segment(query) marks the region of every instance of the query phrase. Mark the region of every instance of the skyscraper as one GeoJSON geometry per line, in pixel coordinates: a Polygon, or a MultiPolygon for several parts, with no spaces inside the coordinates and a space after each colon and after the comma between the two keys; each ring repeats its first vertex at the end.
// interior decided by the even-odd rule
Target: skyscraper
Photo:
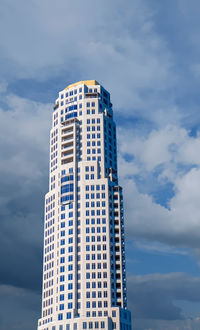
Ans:
{"type": "Polygon", "coordinates": [[[50,154],[49,191],[45,197],[44,236],[43,276],[42,297],[42,315],[38,322],[38,330],[65,330],[104,329],[131,330],[131,315],[127,308],[127,299],[125,257],[123,202],[122,188],[118,185],[117,162],[116,128],[113,118],[112,104],[110,100],[110,94],[96,80],[87,80],[72,84],[59,93],[52,115],[52,127],[50,133],[50,154]]]}

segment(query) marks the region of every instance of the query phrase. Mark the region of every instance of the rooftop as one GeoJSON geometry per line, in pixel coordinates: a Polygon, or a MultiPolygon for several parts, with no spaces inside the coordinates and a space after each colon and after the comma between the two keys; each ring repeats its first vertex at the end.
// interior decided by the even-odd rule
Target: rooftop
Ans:
{"type": "Polygon", "coordinates": [[[73,87],[83,84],[87,85],[88,86],[97,85],[101,85],[95,80],[84,80],[86,81],[81,81],[68,85],[65,89],[65,90],[70,88],[73,87]]]}

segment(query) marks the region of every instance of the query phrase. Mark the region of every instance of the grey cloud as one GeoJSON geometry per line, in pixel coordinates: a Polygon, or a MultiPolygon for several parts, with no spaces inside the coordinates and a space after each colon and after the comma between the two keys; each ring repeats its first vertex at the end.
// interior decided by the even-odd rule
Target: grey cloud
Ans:
{"type": "Polygon", "coordinates": [[[2,158],[0,165],[0,242],[0,250],[1,268],[0,283],[33,290],[40,291],[41,287],[42,253],[43,215],[43,207],[44,195],[48,187],[48,142],[49,110],[51,110],[51,106],[29,101],[11,94],[7,94],[4,89],[3,96],[8,108],[6,111],[0,108],[0,150],[2,158]]]}
{"type": "Polygon", "coordinates": [[[31,330],[36,329],[37,324],[37,320],[40,316],[39,305],[40,307],[41,301],[40,295],[28,290],[17,288],[13,286],[5,285],[0,285],[0,303],[1,307],[0,314],[0,326],[1,330],[31,330]]]}
{"type": "MultiPolygon", "coordinates": [[[[129,307],[132,311],[133,317],[136,325],[136,329],[185,329],[185,327],[189,322],[184,310],[176,304],[177,301],[181,302],[194,303],[200,304],[200,294],[199,289],[200,279],[181,273],[171,273],[167,274],[157,274],[134,276],[128,276],[128,295],[129,307]],[[177,324],[177,328],[173,328],[173,324],[177,324]]],[[[195,329],[196,321],[199,327],[200,321],[195,320],[191,321],[191,325],[188,329],[195,329]],[[194,328],[192,326],[193,323],[194,328]]]]}

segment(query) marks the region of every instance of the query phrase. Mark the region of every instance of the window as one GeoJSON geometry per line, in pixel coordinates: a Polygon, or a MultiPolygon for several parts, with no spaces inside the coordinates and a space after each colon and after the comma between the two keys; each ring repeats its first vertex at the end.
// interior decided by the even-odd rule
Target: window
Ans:
{"type": "Polygon", "coordinates": [[[60,310],[64,310],[64,304],[60,304],[59,309],[60,310]]]}
{"type": "Polygon", "coordinates": [[[65,278],[64,275],[61,275],[60,278],[60,282],[63,282],[65,278]]]}
{"type": "Polygon", "coordinates": [[[67,315],[67,319],[71,319],[71,312],[68,312],[67,315]]]}
{"type": "Polygon", "coordinates": [[[60,285],[60,291],[64,291],[64,285],[60,285]]]}

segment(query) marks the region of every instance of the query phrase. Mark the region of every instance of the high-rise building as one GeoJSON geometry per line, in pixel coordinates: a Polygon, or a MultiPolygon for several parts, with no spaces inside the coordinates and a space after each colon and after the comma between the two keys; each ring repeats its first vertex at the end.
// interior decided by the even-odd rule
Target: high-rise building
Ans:
{"type": "Polygon", "coordinates": [[[104,329],[131,330],[131,315],[127,308],[127,297],[125,259],[123,201],[122,188],[118,185],[116,127],[113,118],[112,104],[110,100],[110,94],[96,80],[87,80],[72,84],[59,93],[52,116],[52,127],[50,133],[50,154],[49,191],[45,197],[44,236],[43,276],[42,297],[42,315],[38,322],[38,330],[65,330],[104,329]]]}

